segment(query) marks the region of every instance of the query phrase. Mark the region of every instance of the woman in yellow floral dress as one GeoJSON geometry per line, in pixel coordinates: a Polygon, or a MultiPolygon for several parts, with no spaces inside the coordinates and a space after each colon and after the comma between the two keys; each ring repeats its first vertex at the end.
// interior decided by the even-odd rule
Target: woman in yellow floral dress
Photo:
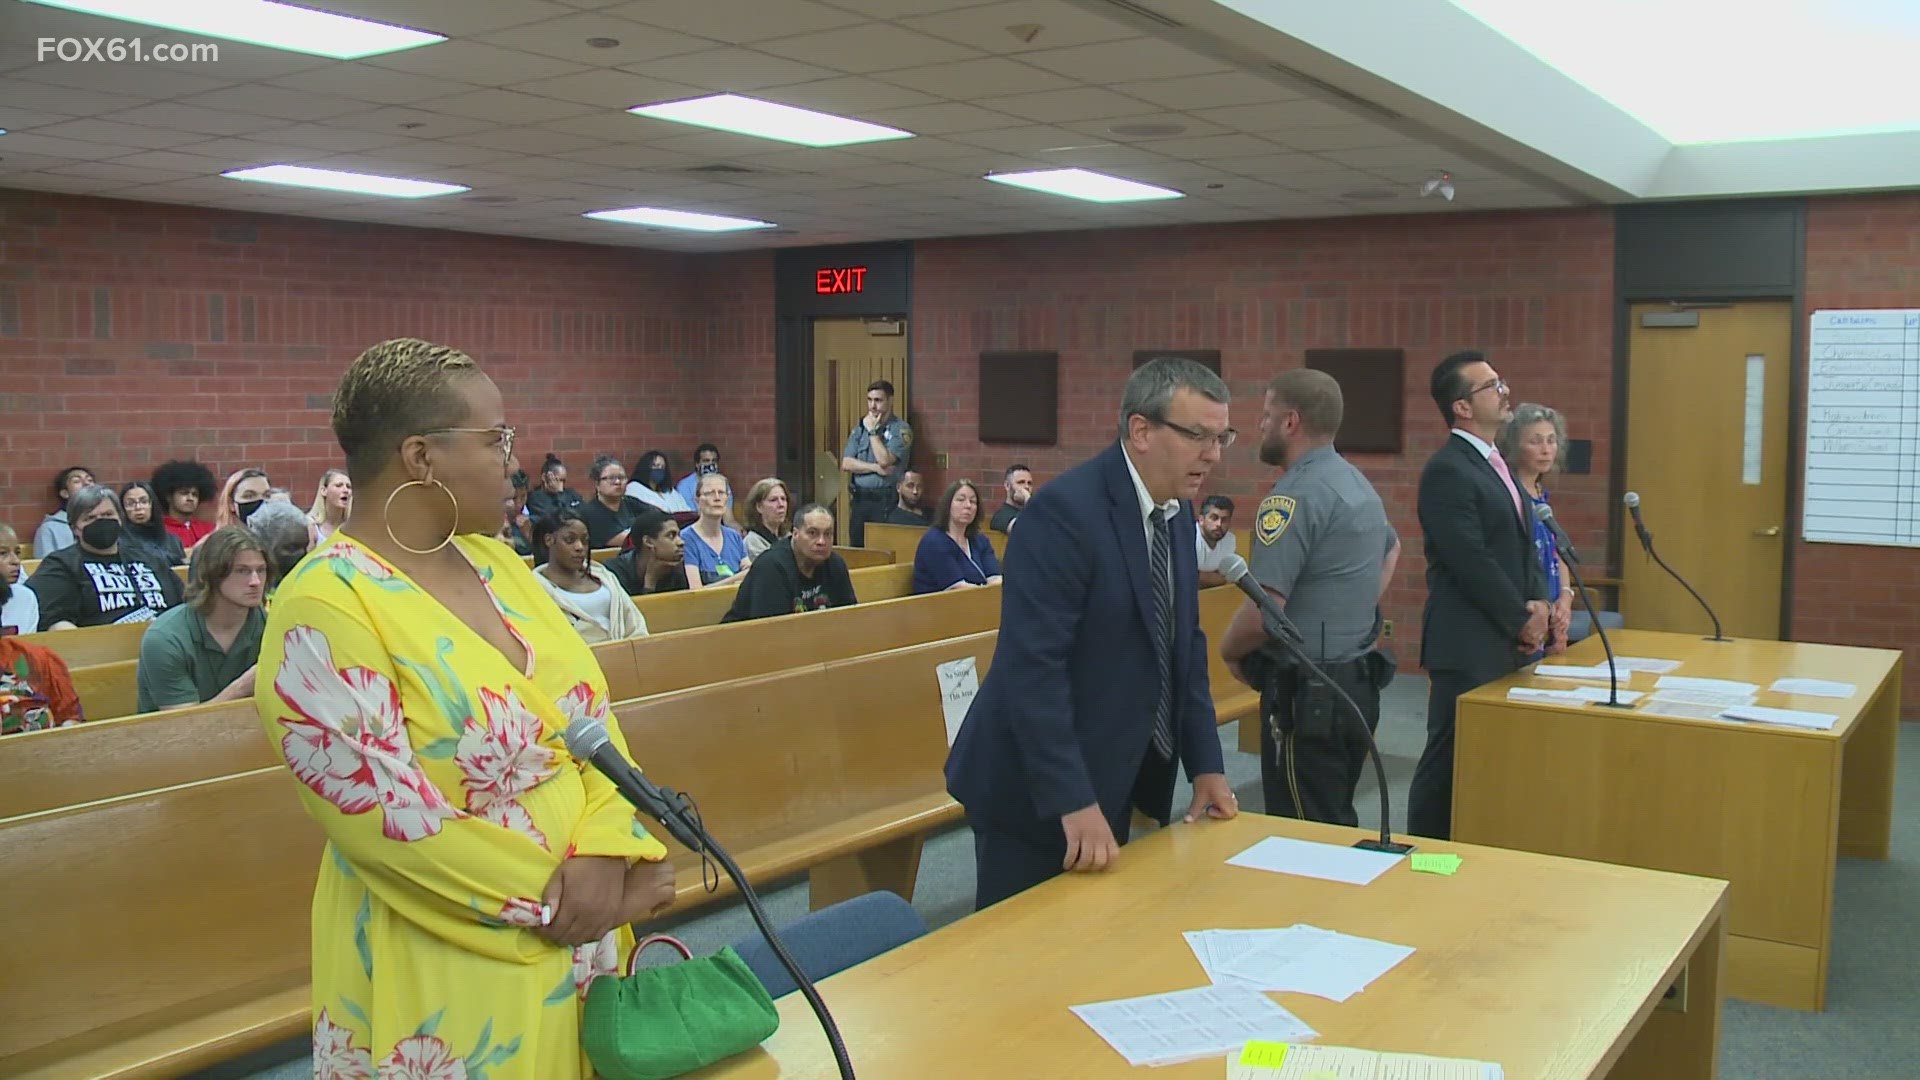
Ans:
{"type": "Polygon", "coordinates": [[[673,875],[664,851],[604,777],[569,755],[560,733],[576,716],[599,716],[625,749],[608,709],[606,682],[591,653],[516,554],[492,538],[515,465],[501,394],[464,353],[415,339],[374,345],[352,364],[335,395],[332,421],[357,492],[352,516],[278,588],[259,662],[258,712],[328,840],[313,901],[314,1073],[347,1080],[558,1080],[592,1075],[580,1048],[581,1001],[591,979],[615,971],[633,939],[628,925],[660,913],[673,899],[673,875]]]}

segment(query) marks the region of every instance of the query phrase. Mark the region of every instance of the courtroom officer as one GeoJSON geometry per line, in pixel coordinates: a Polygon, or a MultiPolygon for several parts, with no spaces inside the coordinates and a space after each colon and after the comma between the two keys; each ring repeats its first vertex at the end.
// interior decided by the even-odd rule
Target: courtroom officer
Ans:
{"type": "MultiPolygon", "coordinates": [[[[1284,372],[1269,383],[1263,404],[1261,461],[1286,470],[1256,510],[1249,567],[1299,630],[1307,655],[1360,706],[1369,729],[1378,727],[1381,689],[1393,676],[1394,660],[1377,646],[1380,602],[1401,548],[1378,494],[1360,471],[1335,452],[1332,444],[1343,417],[1343,400],[1339,384],[1322,370],[1296,369],[1284,372]]],[[[1262,780],[1267,814],[1356,826],[1353,797],[1369,744],[1339,696],[1307,675],[1281,646],[1267,642],[1257,608],[1250,601],[1238,612],[1221,640],[1221,656],[1242,680],[1262,690],[1262,780]]]]}
{"type": "Polygon", "coordinates": [[[892,412],[894,388],[890,381],[881,378],[868,386],[866,395],[867,411],[848,436],[840,467],[850,476],[849,491],[851,504],[849,538],[852,546],[864,546],[864,527],[867,521],[885,521],[897,500],[897,486],[909,463],[912,435],[910,425],[892,412]]]}

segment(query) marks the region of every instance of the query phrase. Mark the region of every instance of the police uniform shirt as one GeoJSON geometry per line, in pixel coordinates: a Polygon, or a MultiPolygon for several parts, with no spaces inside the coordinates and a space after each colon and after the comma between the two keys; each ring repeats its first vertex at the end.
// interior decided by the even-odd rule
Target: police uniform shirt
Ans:
{"type": "Polygon", "coordinates": [[[1250,568],[1261,583],[1286,597],[1285,610],[1302,635],[1310,656],[1317,660],[1340,661],[1359,656],[1372,644],[1383,560],[1398,539],[1378,495],[1362,473],[1327,445],[1310,450],[1293,463],[1262,501],[1255,513],[1250,568]]]}
{"type": "MultiPolygon", "coordinates": [[[[898,478],[907,471],[913,431],[907,422],[896,416],[889,416],[880,431],[886,447],[895,460],[887,475],[872,473],[856,473],[851,476],[852,488],[863,491],[892,490],[897,486],[898,478]]],[[[862,423],[856,425],[849,435],[843,455],[863,462],[877,463],[867,428],[862,423]]]]}

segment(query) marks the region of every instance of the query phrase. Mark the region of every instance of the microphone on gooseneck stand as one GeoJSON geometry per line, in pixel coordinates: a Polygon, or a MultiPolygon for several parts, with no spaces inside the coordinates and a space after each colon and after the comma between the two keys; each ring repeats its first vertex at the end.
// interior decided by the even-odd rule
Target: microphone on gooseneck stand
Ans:
{"type": "Polygon", "coordinates": [[[1306,654],[1301,633],[1250,571],[1244,558],[1233,554],[1222,561],[1219,571],[1226,580],[1236,585],[1254,602],[1262,617],[1263,626],[1269,639],[1280,643],[1302,663],[1317,681],[1331,689],[1345,705],[1366,742],[1376,775],[1380,804],[1380,833],[1378,838],[1359,841],[1354,846],[1362,849],[1403,855],[1414,850],[1413,845],[1394,841],[1391,832],[1389,796],[1383,762],[1373,735],[1360,708],[1340,685],[1328,677],[1306,654]]]}
{"type": "Polygon", "coordinates": [[[1631,709],[1631,705],[1621,703],[1618,699],[1619,684],[1618,670],[1609,639],[1576,568],[1579,562],[1576,552],[1554,515],[1551,506],[1539,503],[1536,507],[1536,516],[1548,527],[1554,538],[1556,549],[1565,560],[1577,594],[1580,598],[1600,639],[1606,658],[1609,671],[1610,687],[1609,700],[1600,704],[1610,707],[1631,709]]]}
{"type": "Polygon", "coordinates": [[[1723,636],[1720,619],[1701,594],[1663,559],[1654,547],[1652,535],[1645,526],[1640,510],[1640,498],[1636,492],[1628,491],[1622,499],[1632,518],[1635,530],[1643,548],[1652,560],[1684,587],[1707,613],[1713,624],[1713,636],[1704,640],[1719,642],[1729,642],[1733,640],[1723,636]]]}
{"type": "Polygon", "coordinates": [[[569,751],[579,760],[590,762],[606,776],[632,805],[659,823],[681,844],[702,857],[718,862],[739,890],[755,923],[815,1013],[829,1041],[842,1080],[855,1080],[852,1065],[840,1031],[812,982],[801,969],[774,930],[755,891],[731,856],[705,831],[693,801],[683,794],[654,784],[614,746],[601,720],[582,716],[570,723],[562,734],[569,751]]]}

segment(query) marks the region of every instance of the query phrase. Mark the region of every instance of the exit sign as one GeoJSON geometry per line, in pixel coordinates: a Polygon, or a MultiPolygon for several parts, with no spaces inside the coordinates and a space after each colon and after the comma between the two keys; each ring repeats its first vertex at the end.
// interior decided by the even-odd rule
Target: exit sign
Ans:
{"type": "Polygon", "coordinates": [[[815,271],[815,294],[820,295],[849,295],[863,293],[867,269],[866,265],[834,268],[821,268],[815,271]]]}

